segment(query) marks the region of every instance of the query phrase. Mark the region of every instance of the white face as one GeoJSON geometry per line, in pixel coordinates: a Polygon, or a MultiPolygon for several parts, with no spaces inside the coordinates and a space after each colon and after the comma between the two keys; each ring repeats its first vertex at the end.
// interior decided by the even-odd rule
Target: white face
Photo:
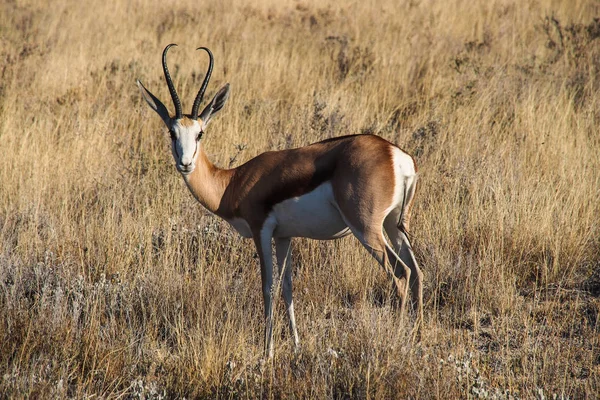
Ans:
{"type": "Polygon", "coordinates": [[[200,141],[202,134],[202,127],[201,122],[185,117],[178,120],[171,120],[170,126],[168,126],[172,142],[172,151],[175,161],[177,170],[185,176],[193,172],[196,166],[196,161],[199,153],[200,141]]]}
{"type": "Polygon", "coordinates": [[[177,169],[184,177],[190,174],[194,171],[199,153],[200,144],[200,140],[203,133],[211,119],[224,105],[229,95],[229,84],[227,84],[220,89],[209,104],[205,108],[196,120],[192,119],[186,115],[178,119],[171,118],[167,109],[162,102],[146,89],[138,79],[137,84],[145,100],[148,104],[161,118],[169,130],[172,142],[172,153],[174,157],[177,169]]]}

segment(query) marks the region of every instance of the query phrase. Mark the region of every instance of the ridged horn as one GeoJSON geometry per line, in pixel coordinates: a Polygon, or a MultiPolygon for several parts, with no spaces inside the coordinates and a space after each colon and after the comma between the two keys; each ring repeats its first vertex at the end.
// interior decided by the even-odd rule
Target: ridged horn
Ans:
{"type": "Polygon", "coordinates": [[[175,119],[180,119],[182,116],[182,108],[180,100],[178,96],[172,80],[167,66],[167,53],[170,48],[178,45],[174,44],[170,44],[165,47],[162,56],[162,62],[164,74],[166,79],[170,94],[174,104],[176,112],[175,119]]]}
{"type": "Polygon", "coordinates": [[[209,81],[211,76],[214,62],[213,55],[209,49],[205,47],[200,47],[195,50],[204,50],[208,53],[210,60],[208,69],[205,77],[201,87],[197,95],[193,104],[191,116],[192,120],[197,120],[198,116],[198,110],[201,103],[209,81]]]}

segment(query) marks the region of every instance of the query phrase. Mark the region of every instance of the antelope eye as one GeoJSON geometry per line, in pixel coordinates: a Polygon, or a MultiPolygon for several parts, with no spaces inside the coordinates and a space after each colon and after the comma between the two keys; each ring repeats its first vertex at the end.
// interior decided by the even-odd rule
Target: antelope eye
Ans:
{"type": "Polygon", "coordinates": [[[169,130],[169,133],[172,140],[175,140],[176,138],[175,132],[173,130],[169,130]]]}
{"type": "Polygon", "coordinates": [[[202,137],[203,133],[201,130],[197,136],[196,141],[199,141],[202,137]]]}

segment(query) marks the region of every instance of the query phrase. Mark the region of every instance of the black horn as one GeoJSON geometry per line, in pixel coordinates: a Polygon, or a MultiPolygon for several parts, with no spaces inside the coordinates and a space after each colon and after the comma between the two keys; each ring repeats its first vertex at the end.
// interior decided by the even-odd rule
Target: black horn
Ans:
{"type": "Polygon", "coordinates": [[[208,53],[210,60],[208,69],[205,77],[201,87],[197,95],[193,104],[191,116],[192,120],[197,120],[198,116],[198,110],[201,103],[209,81],[212,71],[214,62],[212,52],[208,48],[204,47],[200,47],[196,50],[204,50],[208,53]]]}
{"type": "Polygon", "coordinates": [[[172,99],[176,110],[176,114],[175,118],[179,120],[182,116],[182,108],[180,100],[178,96],[169,72],[167,65],[167,58],[166,60],[168,50],[172,47],[178,45],[174,44],[170,44],[165,47],[163,52],[162,59],[163,69],[165,77],[170,93],[172,99]]]}

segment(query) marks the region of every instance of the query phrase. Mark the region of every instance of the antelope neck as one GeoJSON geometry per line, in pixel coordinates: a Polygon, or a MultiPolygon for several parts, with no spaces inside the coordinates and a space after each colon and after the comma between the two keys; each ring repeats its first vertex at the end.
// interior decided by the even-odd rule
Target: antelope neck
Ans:
{"type": "Polygon", "coordinates": [[[189,189],[197,200],[206,208],[213,213],[219,215],[218,210],[222,200],[225,191],[232,177],[233,171],[221,169],[214,165],[208,158],[201,145],[198,151],[198,157],[196,163],[196,167],[193,172],[188,175],[183,175],[185,181],[189,189]]]}

